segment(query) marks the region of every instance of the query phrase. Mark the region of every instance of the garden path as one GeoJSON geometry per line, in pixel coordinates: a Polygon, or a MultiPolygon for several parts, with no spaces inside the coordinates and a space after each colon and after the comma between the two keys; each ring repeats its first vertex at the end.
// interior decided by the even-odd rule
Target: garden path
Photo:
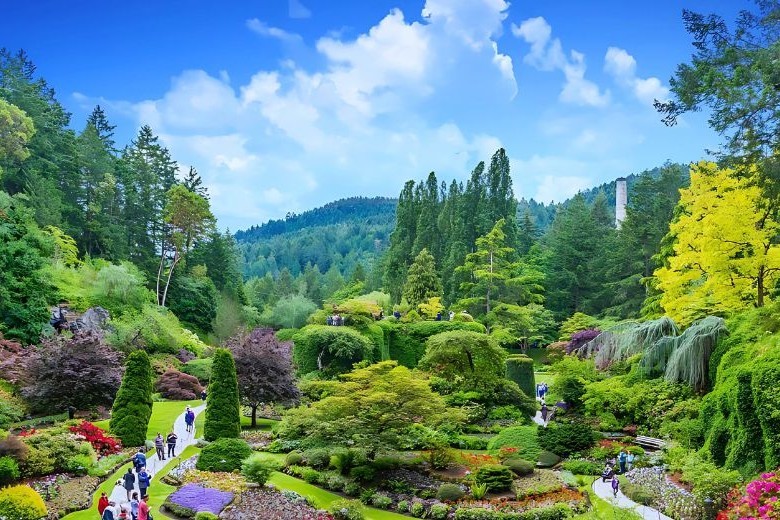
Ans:
{"type": "Polygon", "coordinates": [[[596,495],[614,506],[624,509],[629,509],[639,515],[645,520],[673,520],[673,519],[650,507],[638,504],[627,497],[619,490],[616,498],[614,497],[610,482],[603,482],[603,479],[597,478],[593,484],[593,490],[596,495]]]}
{"type": "MultiPolygon", "coordinates": [[[[187,432],[184,417],[184,411],[174,420],[174,431],[178,437],[176,449],[176,454],[181,454],[185,448],[196,443],[197,439],[196,434],[193,427],[193,432],[187,432]]],[[[169,464],[175,461],[179,461],[179,457],[169,458],[162,460],[157,460],[156,451],[153,450],[147,453],[147,470],[152,478],[158,472],[162,470],[169,464]]],[[[128,502],[126,490],[120,485],[115,485],[110,495],[109,500],[122,504],[128,502]]],[[[192,408],[196,416],[206,408],[206,403],[202,405],[192,408]]],[[[149,494],[154,493],[153,487],[149,487],[149,494]]],[[[137,480],[135,490],[139,492],[137,480]]],[[[163,432],[164,436],[169,432],[163,432]]],[[[167,444],[165,449],[167,454],[167,444]]]]}

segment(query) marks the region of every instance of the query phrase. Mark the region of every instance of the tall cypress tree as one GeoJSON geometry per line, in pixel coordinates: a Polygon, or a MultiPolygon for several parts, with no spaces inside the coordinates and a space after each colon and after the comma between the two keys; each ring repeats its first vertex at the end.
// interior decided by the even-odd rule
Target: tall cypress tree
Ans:
{"type": "Polygon", "coordinates": [[[423,249],[417,256],[409,269],[407,279],[404,288],[404,296],[410,305],[414,308],[419,304],[432,297],[441,296],[442,290],[441,283],[435,268],[435,258],[429,253],[427,249],[423,249]]]}
{"type": "Polygon", "coordinates": [[[131,353],[127,359],[126,368],[121,385],[114,401],[110,423],[110,431],[122,440],[124,446],[142,446],[146,439],[146,433],[152,410],[153,372],[148,354],[142,350],[138,350],[131,353]]]}
{"type": "Polygon", "coordinates": [[[220,348],[215,351],[213,358],[212,372],[208,388],[207,407],[205,414],[204,435],[205,440],[212,441],[221,438],[238,438],[240,434],[240,412],[239,395],[235,363],[231,352],[226,349],[220,348]]]}

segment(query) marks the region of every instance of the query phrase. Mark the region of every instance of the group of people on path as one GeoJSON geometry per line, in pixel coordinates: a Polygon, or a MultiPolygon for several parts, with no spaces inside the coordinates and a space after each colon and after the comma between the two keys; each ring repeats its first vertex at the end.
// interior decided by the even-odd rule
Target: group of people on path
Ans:
{"type": "Polygon", "coordinates": [[[105,492],[101,494],[97,507],[101,520],[152,520],[149,507],[147,502],[149,497],[147,491],[151,483],[151,476],[146,469],[147,460],[141,448],[131,459],[133,467],[129,468],[117,484],[127,492],[127,502],[118,503],[107,496],[105,492]],[[139,491],[134,491],[137,483],[139,491]]]}
{"type": "Polygon", "coordinates": [[[549,389],[547,384],[548,383],[545,382],[541,383],[537,383],[536,386],[536,397],[541,400],[544,400],[547,393],[549,389]]]}
{"type": "Polygon", "coordinates": [[[606,464],[601,476],[603,482],[605,483],[610,479],[614,497],[617,496],[619,489],[618,473],[621,474],[631,470],[636,460],[636,456],[632,453],[622,449],[621,450],[616,458],[609,459],[606,464]],[[618,470],[617,472],[615,471],[616,465],[618,470]]]}
{"type": "MultiPolygon", "coordinates": [[[[158,432],[154,442],[158,459],[159,460],[166,460],[165,446],[167,443],[167,458],[175,458],[175,450],[178,438],[174,430],[172,430],[164,439],[161,433],[158,432]]],[[[193,423],[194,421],[194,415],[193,417],[193,423]]]]}

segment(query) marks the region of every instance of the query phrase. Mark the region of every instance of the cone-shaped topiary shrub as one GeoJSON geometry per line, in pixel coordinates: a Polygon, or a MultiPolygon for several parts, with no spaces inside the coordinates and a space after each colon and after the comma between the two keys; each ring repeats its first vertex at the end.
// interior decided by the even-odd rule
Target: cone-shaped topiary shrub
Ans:
{"type": "Polygon", "coordinates": [[[507,379],[514,381],[527,396],[533,398],[535,397],[535,380],[533,366],[533,361],[530,357],[523,355],[511,355],[506,360],[506,375],[507,379]]]}
{"type": "Polygon", "coordinates": [[[239,396],[235,363],[230,351],[226,349],[216,349],[213,358],[212,370],[207,397],[207,407],[205,413],[204,436],[205,440],[212,441],[221,438],[237,438],[240,434],[240,411],[239,396]]]}
{"type": "Polygon", "coordinates": [[[152,410],[153,373],[150,360],[146,352],[142,350],[138,350],[131,353],[127,360],[125,373],[113,404],[112,415],[110,422],[110,431],[118,437],[124,446],[140,446],[144,444],[146,439],[146,433],[152,410]]]}

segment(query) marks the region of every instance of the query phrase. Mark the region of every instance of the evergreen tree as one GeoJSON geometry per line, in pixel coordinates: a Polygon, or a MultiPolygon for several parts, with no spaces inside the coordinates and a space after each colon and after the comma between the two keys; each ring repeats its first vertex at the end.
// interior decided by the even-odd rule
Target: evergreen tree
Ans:
{"type": "Polygon", "coordinates": [[[515,247],[517,238],[516,218],[517,210],[517,202],[513,193],[509,162],[505,149],[501,148],[493,154],[488,170],[486,186],[487,188],[487,203],[485,207],[485,217],[488,222],[494,223],[501,219],[505,220],[504,231],[508,247],[515,247]]]}
{"type": "Polygon", "coordinates": [[[188,190],[199,195],[208,200],[209,199],[208,190],[203,184],[200,176],[194,167],[190,166],[189,170],[182,183],[188,190]]]}
{"type": "Polygon", "coordinates": [[[409,304],[414,308],[421,303],[432,297],[441,297],[442,290],[440,281],[435,268],[435,259],[427,249],[423,249],[416,257],[409,269],[407,278],[404,288],[404,296],[409,304]]]}
{"type": "Polygon", "coordinates": [[[103,144],[104,149],[113,155],[116,155],[118,151],[115,145],[116,144],[113,138],[116,126],[110,124],[104,111],[100,105],[97,105],[87,119],[87,124],[92,126],[95,130],[98,137],[103,144]]]}
{"type": "Polygon", "coordinates": [[[526,210],[518,226],[518,241],[517,253],[522,256],[527,254],[539,238],[539,234],[538,229],[531,215],[530,210],[526,210]]]}
{"type": "Polygon", "coordinates": [[[213,441],[220,438],[238,438],[240,434],[240,404],[235,362],[230,350],[219,348],[214,351],[212,371],[208,389],[204,431],[204,440],[213,441]]]}
{"type": "Polygon", "coordinates": [[[296,292],[292,275],[287,267],[284,267],[280,272],[277,280],[276,281],[276,295],[277,299],[291,295],[296,292]]]}
{"type": "Polygon", "coordinates": [[[136,350],[128,356],[125,373],[113,404],[109,430],[118,437],[125,446],[143,446],[146,439],[146,433],[152,410],[153,372],[148,354],[142,350],[136,350]]]}
{"type": "Polygon", "coordinates": [[[407,276],[407,269],[412,259],[412,247],[414,243],[418,218],[418,213],[414,195],[414,181],[407,181],[400,195],[396,212],[396,227],[390,237],[390,245],[386,255],[386,268],[384,278],[385,289],[391,296],[393,302],[400,302],[404,282],[407,276]]]}
{"type": "Polygon", "coordinates": [[[424,185],[422,183],[417,185],[417,189],[415,193],[416,205],[418,209],[418,217],[415,232],[415,236],[411,254],[415,255],[426,248],[434,258],[439,258],[441,254],[441,236],[438,230],[438,214],[440,210],[439,192],[438,183],[434,172],[431,172],[424,185]]]}

